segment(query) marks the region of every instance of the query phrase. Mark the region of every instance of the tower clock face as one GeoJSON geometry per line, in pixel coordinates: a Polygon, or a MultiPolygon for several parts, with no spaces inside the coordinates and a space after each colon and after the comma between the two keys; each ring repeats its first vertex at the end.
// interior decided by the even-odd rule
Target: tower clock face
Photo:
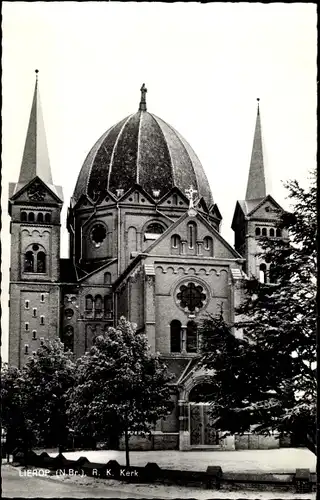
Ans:
{"type": "Polygon", "coordinates": [[[31,185],[27,192],[29,199],[35,201],[41,201],[44,199],[45,195],[45,190],[43,186],[39,183],[35,183],[31,185]]]}

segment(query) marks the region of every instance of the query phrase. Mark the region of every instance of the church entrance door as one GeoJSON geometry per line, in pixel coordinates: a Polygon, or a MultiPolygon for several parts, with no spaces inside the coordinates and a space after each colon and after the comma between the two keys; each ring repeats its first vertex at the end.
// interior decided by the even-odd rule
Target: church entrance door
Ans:
{"type": "Polygon", "coordinates": [[[214,447],[219,448],[221,447],[221,442],[219,439],[219,434],[214,428],[210,414],[209,410],[211,406],[207,403],[189,403],[190,441],[191,447],[212,448],[214,447]]]}
{"type": "Polygon", "coordinates": [[[213,388],[211,384],[206,382],[195,385],[189,395],[189,422],[190,442],[191,448],[221,448],[221,440],[219,440],[219,432],[214,427],[212,418],[210,414],[210,401],[212,401],[212,392],[213,388]]]}

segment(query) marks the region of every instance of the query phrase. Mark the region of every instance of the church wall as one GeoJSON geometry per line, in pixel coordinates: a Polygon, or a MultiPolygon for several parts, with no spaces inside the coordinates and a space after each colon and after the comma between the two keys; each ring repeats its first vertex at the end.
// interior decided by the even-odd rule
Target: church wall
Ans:
{"type": "Polygon", "coordinates": [[[174,405],[174,407],[172,411],[165,419],[161,419],[160,424],[160,430],[165,433],[175,432],[179,432],[179,418],[178,399],[178,395],[176,394],[172,394],[171,399],[174,405]]]}
{"type": "Polygon", "coordinates": [[[169,220],[162,216],[158,215],[154,207],[150,206],[146,207],[139,206],[131,209],[125,208],[121,208],[121,212],[123,217],[123,224],[121,238],[122,243],[121,246],[121,270],[122,272],[132,259],[131,252],[137,251],[140,252],[144,251],[152,242],[146,242],[144,238],[145,231],[149,223],[158,222],[166,229],[172,224],[169,220]]]}
{"type": "Polygon", "coordinates": [[[203,308],[199,312],[194,319],[197,323],[206,313],[217,314],[220,310],[222,304],[223,312],[226,321],[230,321],[232,312],[229,279],[229,267],[216,266],[214,269],[204,264],[192,264],[192,266],[181,266],[161,263],[161,265],[155,264],[156,271],[155,290],[156,312],[156,349],[162,353],[170,353],[170,324],[173,319],[181,321],[182,326],[186,326],[190,319],[189,314],[181,308],[177,299],[177,294],[181,285],[186,282],[191,281],[203,287],[203,290],[206,295],[206,301],[203,308]]]}
{"type": "Polygon", "coordinates": [[[31,284],[26,284],[22,286],[17,284],[10,284],[10,324],[9,347],[9,357],[10,363],[16,366],[22,366],[33,352],[40,346],[41,338],[45,339],[59,337],[60,299],[60,291],[58,286],[51,285],[47,283],[31,284]],[[33,339],[33,331],[36,331],[36,339],[33,339]],[[28,344],[28,352],[26,353],[25,345],[28,344]],[[36,309],[35,317],[33,309],[36,309]]]}
{"type": "Polygon", "coordinates": [[[116,297],[117,304],[117,318],[115,319],[119,320],[121,316],[123,316],[128,319],[129,314],[128,303],[128,284],[124,285],[124,287],[123,285],[117,293],[117,299],[116,297]]]}
{"type": "Polygon", "coordinates": [[[128,286],[129,286],[128,295],[129,301],[130,321],[136,324],[138,329],[144,327],[144,277],[142,272],[140,269],[130,280],[128,286]]]}

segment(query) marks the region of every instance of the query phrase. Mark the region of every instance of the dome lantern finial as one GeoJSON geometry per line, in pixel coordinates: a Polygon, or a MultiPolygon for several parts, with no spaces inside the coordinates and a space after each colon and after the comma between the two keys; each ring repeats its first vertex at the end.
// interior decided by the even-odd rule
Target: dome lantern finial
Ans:
{"type": "Polygon", "coordinates": [[[143,82],[141,89],[140,88],[141,94],[141,98],[139,106],[139,111],[147,111],[146,100],[146,98],[147,88],[146,88],[144,83],[143,82]]]}

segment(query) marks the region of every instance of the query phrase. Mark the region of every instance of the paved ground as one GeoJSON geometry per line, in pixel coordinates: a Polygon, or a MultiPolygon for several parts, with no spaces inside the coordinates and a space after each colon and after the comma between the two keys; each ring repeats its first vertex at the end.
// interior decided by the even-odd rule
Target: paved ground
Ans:
{"type": "MultiPolygon", "coordinates": [[[[211,451],[196,451],[182,452],[165,450],[141,452],[143,451],[130,452],[130,457],[131,465],[139,466],[143,466],[150,462],[156,462],[161,467],[166,468],[188,470],[206,470],[208,465],[220,465],[225,472],[295,472],[295,468],[308,468],[314,473],[316,469],[316,456],[306,448],[282,448],[282,449],[266,450],[211,451]]],[[[112,459],[117,460],[120,465],[125,465],[125,455],[123,451],[104,450],[102,451],[86,451],[68,452],[64,453],[65,457],[71,459],[77,459],[81,456],[87,457],[90,461],[99,463],[106,463],[112,459]]],[[[48,451],[51,456],[57,456],[57,451],[48,451]]]]}
{"type": "Polygon", "coordinates": [[[152,499],[157,498],[165,500],[180,498],[187,499],[207,500],[212,499],[248,499],[265,500],[269,499],[298,500],[315,500],[315,493],[296,495],[292,493],[267,491],[263,492],[255,491],[222,491],[208,490],[178,486],[144,485],[123,483],[113,480],[105,481],[101,479],[86,477],[53,476],[48,478],[39,478],[33,477],[29,478],[21,477],[23,471],[22,467],[16,468],[6,465],[2,465],[2,496],[8,498],[105,498],[147,498],[152,499]]]}

